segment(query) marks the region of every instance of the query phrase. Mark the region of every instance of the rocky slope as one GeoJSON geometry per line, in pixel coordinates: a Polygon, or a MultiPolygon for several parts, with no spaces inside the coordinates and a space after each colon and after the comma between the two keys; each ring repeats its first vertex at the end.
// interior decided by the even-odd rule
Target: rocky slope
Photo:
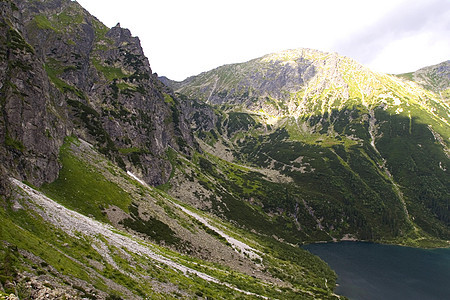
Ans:
{"type": "Polygon", "coordinates": [[[1,198],[0,264],[0,297],[6,291],[22,298],[43,299],[50,298],[65,299],[143,299],[207,298],[226,299],[238,297],[245,299],[290,298],[312,298],[339,299],[332,291],[335,285],[335,276],[327,265],[309,253],[296,247],[260,237],[191,207],[148,185],[131,172],[125,173],[85,141],[72,138],[66,140],[59,156],[63,167],[57,180],[37,190],[15,179],[11,179],[12,195],[8,199],[1,198]]]}
{"type": "Polygon", "coordinates": [[[450,97],[450,61],[446,61],[439,64],[422,68],[414,72],[397,75],[407,79],[416,82],[425,88],[433,91],[442,97],[448,104],[450,97]]]}
{"type": "Polygon", "coordinates": [[[67,0],[19,1],[1,1],[1,57],[0,64],[1,112],[0,219],[0,297],[76,299],[207,298],[272,298],[293,297],[334,299],[335,275],[322,261],[299,248],[245,231],[241,226],[194,209],[179,199],[174,199],[164,192],[164,184],[159,190],[149,186],[166,183],[183,163],[185,171],[199,174],[203,171],[196,164],[202,154],[192,132],[208,130],[215,127],[218,117],[211,107],[176,95],[156,79],[140,46],[139,40],[119,25],[109,29],[75,2],[67,0]]]}
{"type": "MultiPolygon", "coordinates": [[[[367,107],[382,103],[392,106],[398,106],[403,103],[405,98],[416,99],[427,109],[433,110],[433,95],[415,85],[401,81],[396,77],[374,72],[351,59],[334,53],[327,53],[310,49],[295,49],[272,54],[244,63],[228,65],[189,78],[181,82],[172,82],[171,86],[177,91],[189,97],[201,100],[215,105],[226,104],[240,105],[254,112],[274,117],[284,116],[301,117],[307,115],[329,113],[334,109],[339,110],[348,106],[361,104],[367,107]]],[[[435,78],[445,78],[446,74],[440,74],[435,78]]]]}

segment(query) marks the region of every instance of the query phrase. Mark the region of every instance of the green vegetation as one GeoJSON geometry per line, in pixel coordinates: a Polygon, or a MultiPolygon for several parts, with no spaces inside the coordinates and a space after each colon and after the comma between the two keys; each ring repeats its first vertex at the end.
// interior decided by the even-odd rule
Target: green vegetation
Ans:
{"type": "Polygon", "coordinates": [[[380,110],[376,116],[382,121],[390,121],[382,124],[381,128],[385,134],[380,139],[377,145],[381,153],[387,160],[389,168],[401,187],[409,187],[401,189],[407,200],[408,209],[413,216],[417,225],[430,235],[444,239],[450,239],[450,234],[448,228],[450,221],[450,212],[448,208],[448,199],[450,182],[449,178],[444,170],[448,168],[448,160],[441,146],[435,139],[428,126],[413,119],[410,131],[410,119],[399,115],[389,115],[380,110]]]}
{"type": "Polygon", "coordinates": [[[86,97],[82,91],[76,87],[69,84],[65,81],[59,78],[61,74],[71,69],[76,69],[76,66],[64,66],[58,61],[54,59],[49,59],[47,63],[44,66],[44,67],[49,78],[58,89],[62,92],[67,93],[71,93],[75,94],[78,98],[82,99],[86,99],[86,97]]]}
{"type": "Polygon", "coordinates": [[[414,73],[412,72],[407,73],[399,74],[396,76],[407,79],[408,80],[413,81],[414,77],[413,78],[414,73]]]}
{"type": "MultiPolygon", "coordinates": [[[[450,130],[448,118],[448,106],[440,99],[446,99],[445,92],[438,95],[392,76],[377,74],[359,66],[352,59],[342,58],[336,66],[335,55],[307,49],[298,49],[270,55],[241,64],[223,66],[180,83],[177,91],[202,100],[210,99],[223,116],[216,131],[198,132],[197,136],[213,147],[219,141],[233,153],[236,163],[262,170],[260,175],[252,175],[247,182],[245,173],[227,172],[226,163],[217,163],[213,149],[210,157],[204,157],[212,163],[198,162],[202,172],[211,175],[200,180],[206,190],[213,190],[219,200],[207,199],[213,203],[212,212],[255,230],[246,220],[257,215],[248,214],[246,218],[242,217],[249,210],[243,205],[234,211],[231,198],[246,203],[271,224],[280,223],[268,230],[293,230],[288,236],[298,242],[320,239],[340,238],[345,234],[351,234],[361,239],[417,245],[436,244],[436,240],[450,240],[448,212],[449,182],[447,177],[450,130]],[[279,120],[275,126],[257,125],[268,116],[274,116],[279,120]],[[288,72],[303,70],[305,62],[308,66],[300,76],[284,76],[288,72]],[[332,80],[323,71],[335,71],[335,76],[332,80]],[[264,178],[265,170],[270,170],[271,176],[264,178]],[[227,136],[216,135],[222,130],[226,132],[227,136]],[[228,193],[220,192],[223,187],[228,193]]],[[[445,86],[447,62],[415,73],[401,74],[401,78],[421,80],[427,89],[436,91],[445,86]]]]}
{"type": "Polygon", "coordinates": [[[44,15],[36,15],[34,18],[34,20],[37,26],[42,29],[49,29],[55,31],[57,30],[53,27],[53,26],[49,19],[44,15]]]}
{"type": "MultiPolygon", "coordinates": [[[[66,276],[64,284],[78,280],[71,286],[83,297],[92,297],[85,287],[79,285],[80,281],[93,284],[95,288],[110,294],[109,300],[127,296],[111,289],[110,284],[104,281],[101,276],[113,281],[140,297],[160,298],[195,297],[252,299],[256,296],[244,294],[222,284],[208,282],[196,276],[181,273],[142,254],[131,252],[124,247],[110,244],[107,239],[99,235],[92,237],[75,232],[75,237],[70,235],[45,221],[27,205],[29,200],[18,199],[24,209],[12,209],[13,203],[6,200],[0,207],[0,216],[3,222],[0,238],[0,279],[4,282],[16,282],[16,287],[30,279],[19,278],[16,274],[26,271],[37,276],[45,275],[60,280],[62,274],[66,276]],[[164,292],[156,292],[148,282],[148,278],[152,278],[152,282],[162,286],[171,286],[164,292]],[[37,263],[31,262],[22,249],[29,251],[43,260],[37,263]],[[107,249],[107,260],[103,251],[97,249],[107,249]]],[[[177,237],[173,230],[154,215],[140,216],[138,203],[143,200],[136,197],[135,192],[126,193],[113,182],[120,180],[123,184],[131,181],[124,178],[122,172],[108,168],[102,171],[98,166],[108,162],[99,160],[99,156],[88,156],[77,139],[69,137],[61,149],[60,156],[63,167],[57,180],[53,183],[42,187],[47,194],[65,206],[107,223],[101,208],[112,204],[127,212],[125,205],[129,208],[130,218],[123,219],[122,224],[163,244],[182,248],[185,252],[193,246],[177,237]],[[108,182],[104,172],[108,172],[108,182]]],[[[240,289],[273,298],[295,299],[300,296],[310,299],[312,294],[325,299],[336,299],[324,281],[326,277],[329,286],[334,286],[336,277],[326,264],[304,250],[281,243],[269,237],[263,239],[246,231],[237,231],[228,223],[226,231],[234,236],[253,240],[252,245],[260,247],[264,254],[263,259],[265,273],[291,283],[292,287],[278,287],[220,264],[208,262],[191,256],[182,255],[166,248],[145,243],[141,240],[137,240],[139,244],[146,245],[155,252],[188,267],[205,273],[240,289]]],[[[170,198],[163,192],[145,188],[134,182],[141,196],[148,192],[157,194],[158,200],[164,206],[170,198]]],[[[222,236],[196,220],[189,226],[193,228],[198,227],[224,244],[230,246],[222,236]]],[[[211,159],[199,158],[209,171],[213,172],[211,159]]],[[[175,165],[180,165],[176,152],[170,154],[175,165]]],[[[170,215],[174,217],[179,213],[168,207],[171,211],[170,215]]],[[[24,289],[21,295],[25,295],[28,291],[24,289]]],[[[14,293],[18,291],[7,290],[14,293]]]]}
{"type": "Polygon", "coordinates": [[[13,28],[10,27],[7,33],[7,45],[9,49],[12,49],[16,51],[23,51],[28,52],[32,54],[34,54],[34,50],[32,46],[26,42],[26,41],[20,33],[13,28]]]}
{"type": "Polygon", "coordinates": [[[174,99],[169,95],[165,93],[163,94],[164,98],[164,101],[169,104],[174,105],[175,103],[174,99]]]}
{"type": "Polygon", "coordinates": [[[103,211],[111,205],[114,205],[128,212],[128,208],[132,201],[129,194],[107,179],[96,169],[88,165],[73,154],[71,147],[72,143],[76,143],[77,141],[69,137],[60,151],[60,157],[63,167],[60,172],[58,179],[52,183],[44,185],[42,189],[54,199],[72,209],[80,212],[86,215],[90,215],[97,219],[105,222],[109,222],[103,211]]]}
{"type": "Polygon", "coordinates": [[[128,148],[121,148],[118,150],[121,154],[125,154],[140,153],[145,152],[145,151],[139,148],[135,147],[132,147],[128,148]]]}
{"type": "MultiPolygon", "coordinates": [[[[61,253],[64,244],[68,244],[64,252],[69,253],[75,258],[83,262],[87,262],[85,255],[90,252],[89,257],[99,261],[103,261],[98,254],[93,256],[95,252],[89,245],[89,241],[81,239],[80,240],[74,239],[56,228],[50,226],[37,216],[34,216],[22,210],[14,212],[12,210],[2,211],[2,215],[4,230],[2,239],[15,246],[16,248],[10,246],[3,249],[6,253],[5,256],[15,256],[10,258],[9,263],[7,257],[5,262],[15,268],[15,272],[23,271],[20,260],[24,259],[17,251],[17,247],[21,249],[25,249],[38,256],[49,265],[53,266],[59,272],[72,275],[84,280],[88,280],[89,276],[83,266],[61,253]],[[57,247],[48,247],[53,244],[57,247]],[[7,211],[8,216],[4,215],[7,211]]],[[[8,266],[4,266],[7,274],[8,272],[8,266]]],[[[46,264],[41,264],[42,268],[46,264]]]]}
{"type": "MultiPolygon", "coordinates": [[[[46,55],[44,67],[49,79],[66,97],[69,121],[66,130],[87,138],[93,147],[73,136],[67,137],[59,153],[61,168],[57,180],[37,188],[58,203],[57,210],[70,209],[108,225],[91,234],[56,225],[60,216],[51,216],[20,188],[15,188],[10,199],[0,194],[0,283],[5,292],[18,294],[22,300],[29,298],[24,284],[36,278],[64,285],[82,298],[96,298],[88,290],[101,291],[106,299],[146,298],[163,299],[188,298],[222,299],[226,298],[255,299],[257,295],[277,299],[335,299],[336,275],[323,261],[297,246],[309,242],[338,240],[348,235],[357,239],[425,247],[448,245],[450,220],[449,203],[450,187],[448,155],[450,132],[446,102],[450,90],[445,86],[439,96],[432,93],[443,84],[436,72],[426,73],[426,91],[397,77],[372,73],[349,59],[313,50],[292,50],[244,63],[224,66],[190,79],[178,85],[189,97],[162,88],[147,71],[145,58],[131,45],[107,36],[108,28],[90,16],[75,2],[65,1],[64,9],[30,16],[25,35],[5,23],[4,31],[2,55],[36,53],[25,37],[50,37],[44,41],[60,40],[71,52],[64,55],[52,47],[37,51],[46,55]],[[154,167],[169,171],[152,180],[169,180],[156,189],[140,184],[124,171],[129,166],[144,171],[146,180],[157,172],[154,167]],[[184,138],[189,121],[196,124],[197,132],[189,132],[204,141],[191,147],[184,138]],[[69,79],[89,68],[96,86],[78,76],[75,84],[69,79]],[[81,40],[89,40],[90,53],[80,53],[77,46],[81,40]],[[247,244],[253,250],[242,250],[230,237],[247,244]],[[192,273],[197,271],[212,277],[218,282],[209,281],[192,273]],[[110,130],[110,121],[118,121],[123,130],[110,130]],[[163,126],[161,139],[154,141],[157,126],[163,126]],[[89,39],[84,34],[83,26],[91,26],[89,39]],[[196,100],[207,100],[218,105],[212,107],[196,100]],[[135,105],[131,102],[139,97],[147,99],[135,105]],[[170,162],[172,168],[160,167],[170,162]],[[102,94],[87,96],[100,90],[102,94]]],[[[4,136],[5,149],[16,159],[28,154],[25,145],[6,130],[4,136]]],[[[32,66],[17,58],[8,62],[8,78],[16,71],[30,71],[32,66]]],[[[8,79],[3,86],[20,96],[18,87],[8,79]]],[[[412,81],[417,73],[406,73],[399,76],[412,81]]],[[[61,94],[50,89],[51,98],[61,94]]]]}
{"type": "MultiPolygon", "coordinates": [[[[242,113],[230,113],[226,120],[234,120],[231,124],[223,123],[228,132],[235,132],[237,123],[242,131],[231,148],[236,159],[242,164],[264,169],[274,169],[294,182],[272,182],[258,173],[237,169],[230,164],[220,160],[211,155],[198,158],[200,182],[207,190],[214,190],[214,196],[208,198],[213,204],[212,212],[248,229],[273,234],[293,243],[339,238],[350,232],[361,239],[397,242],[412,245],[443,245],[431,236],[437,236],[444,240],[449,238],[448,231],[447,198],[450,192],[444,187],[450,185],[443,169],[447,168],[445,155],[440,144],[436,142],[426,124],[436,124],[423,112],[416,113],[420,118],[405,117],[395,114],[390,116],[383,110],[375,110],[376,118],[379,123],[378,132],[390,132],[377,141],[378,154],[370,144],[369,123],[366,117],[369,111],[357,106],[353,108],[295,120],[287,118],[275,131],[263,133],[242,113]],[[413,190],[404,190],[399,196],[391,176],[382,167],[385,158],[388,168],[400,186],[414,186],[413,190]],[[421,150],[412,161],[422,158],[424,151],[434,154],[427,157],[428,161],[411,163],[405,161],[409,156],[403,153],[414,153],[415,149],[421,150]],[[390,137],[394,132],[394,127],[404,131],[398,134],[398,142],[390,137]],[[406,201],[409,217],[405,213],[402,201],[406,201]],[[416,222],[411,226],[411,214],[416,222]],[[442,174],[440,178],[429,174],[442,174]],[[434,146],[428,150],[427,143],[434,146]],[[402,173],[398,173],[397,168],[403,169],[402,173]],[[418,170],[426,171],[423,176],[418,170]]],[[[199,138],[211,141],[210,133],[198,133],[199,138]]]]}
{"type": "MultiPolygon", "coordinates": [[[[100,114],[94,109],[90,106],[83,103],[75,100],[67,99],[67,103],[74,109],[75,117],[79,118],[82,123],[88,131],[89,134],[97,141],[97,145],[100,152],[112,159],[123,169],[125,168],[125,164],[121,156],[118,155],[118,150],[108,133],[103,127],[100,114]]],[[[135,151],[130,154],[135,154],[135,151]]]]}
{"type": "Polygon", "coordinates": [[[5,146],[10,147],[11,147],[16,150],[20,152],[24,152],[26,149],[26,148],[21,141],[19,141],[13,138],[8,134],[7,134],[5,138],[5,146]]]}
{"type": "Polygon", "coordinates": [[[0,208],[0,216],[2,220],[2,225],[0,229],[0,280],[7,293],[17,293],[18,297],[26,298],[30,296],[25,284],[29,277],[23,278],[18,277],[19,273],[26,272],[30,276],[46,275],[62,281],[63,276],[72,281],[68,278],[77,278],[91,283],[101,289],[107,289],[100,277],[92,275],[88,268],[96,269],[90,262],[95,261],[105,263],[100,255],[91,246],[91,241],[84,237],[75,238],[46,222],[38,215],[28,210],[21,209],[17,210],[11,208],[11,203],[6,200],[0,208]],[[7,282],[15,283],[16,287],[10,285],[6,285],[7,282]],[[33,259],[31,255],[37,257],[33,259]]]}
{"type": "Polygon", "coordinates": [[[227,129],[228,135],[230,137],[235,133],[238,131],[247,131],[251,128],[260,126],[261,125],[256,123],[256,122],[249,114],[245,113],[236,112],[232,112],[228,114],[228,119],[224,120],[224,125],[227,129]]]}
{"type": "Polygon", "coordinates": [[[162,222],[156,218],[150,216],[148,219],[144,220],[140,217],[138,210],[138,206],[135,204],[131,204],[129,208],[130,214],[130,218],[124,219],[121,223],[126,227],[134,230],[141,233],[145,234],[157,242],[164,241],[168,245],[177,245],[180,243],[180,239],[176,236],[174,231],[166,224],[162,222]]]}
{"type": "Polygon", "coordinates": [[[73,30],[78,25],[82,23],[84,19],[83,13],[73,6],[72,6],[59,13],[50,15],[41,14],[35,15],[33,19],[34,23],[38,28],[46,30],[51,30],[60,33],[73,30]]]}
{"type": "Polygon", "coordinates": [[[96,59],[92,59],[92,62],[95,68],[100,72],[105,75],[105,76],[108,81],[112,81],[115,79],[120,79],[124,77],[126,77],[126,75],[121,68],[116,67],[106,66],[96,59]]]}

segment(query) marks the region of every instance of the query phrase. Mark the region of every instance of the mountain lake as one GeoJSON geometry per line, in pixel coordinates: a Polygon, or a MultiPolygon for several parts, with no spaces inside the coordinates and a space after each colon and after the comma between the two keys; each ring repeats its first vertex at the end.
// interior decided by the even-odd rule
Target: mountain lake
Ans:
{"type": "Polygon", "coordinates": [[[337,243],[320,243],[303,246],[303,248],[318,256],[328,263],[338,276],[336,293],[347,297],[351,300],[373,300],[380,299],[387,300],[394,299],[399,300],[403,299],[414,300],[437,300],[450,299],[450,248],[440,249],[422,249],[362,242],[339,242],[337,243]]]}

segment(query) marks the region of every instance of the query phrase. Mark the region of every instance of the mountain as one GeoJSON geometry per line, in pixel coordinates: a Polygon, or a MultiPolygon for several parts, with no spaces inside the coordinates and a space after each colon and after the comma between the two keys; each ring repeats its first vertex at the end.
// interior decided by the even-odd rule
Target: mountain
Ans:
{"type": "MultiPolygon", "coordinates": [[[[220,123],[213,131],[197,134],[210,145],[209,152],[226,160],[255,168],[263,173],[272,172],[272,181],[281,181],[285,192],[276,196],[272,192],[242,193],[238,196],[262,207],[265,213],[283,218],[299,229],[287,235],[305,240],[321,238],[338,239],[347,236],[373,240],[390,240],[410,244],[421,243],[432,235],[448,241],[449,235],[449,178],[447,173],[449,161],[449,106],[439,95],[412,82],[394,76],[373,72],[349,58],[309,49],[296,49],[272,54],[244,63],[223,66],[179,82],[170,82],[175,91],[189,98],[199,99],[219,109],[220,123]]],[[[445,82],[445,72],[435,74],[443,74],[444,79],[435,82],[445,82]]],[[[232,220],[238,212],[228,215],[232,220]]]]}
{"type": "Polygon", "coordinates": [[[0,219],[0,298],[11,294],[26,299],[172,299],[176,298],[251,299],[341,299],[334,292],[337,276],[325,263],[298,246],[305,243],[352,239],[427,247],[448,246],[449,234],[449,106],[442,94],[445,71],[427,71],[423,78],[434,78],[434,86],[423,86],[401,76],[392,76],[373,72],[349,58],[309,49],[290,50],[265,56],[245,63],[224,66],[177,83],[154,74],[137,38],[119,24],[109,29],[73,0],[2,0],[0,4],[0,219]]]}
{"type": "MultiPolygon", "coordinates": [[[[371,71],[352,59],[333,53],[328,53],[310,49],[294,49],[272,54],[244,63],[227,65],[189,78],[181,82],[174,82],[170,85],[177,91],[189,97],[201,100],[214,105],[226,104],[241,105],[253,112],[260,112],[270,116],[285,116],[300,117],[305,115],[320,114],[345,107],[361,104],[367,108],[383,101],[394,106],[401,106],[402,99],[411,98],[421,98],[425,109],[435,109],[433,101],[428,101],[436,96],[427,91],[407,82],[403,82],[396,77],[371,71]]],[[[449,84],[444,62],[439,69],[438,65],[432,70],[441,70],[434,72],[436,79],[436,89],[439,82],[443,89],[449,84]]],[[[436,107],[441,107],[439,101],[436,107]]]]}

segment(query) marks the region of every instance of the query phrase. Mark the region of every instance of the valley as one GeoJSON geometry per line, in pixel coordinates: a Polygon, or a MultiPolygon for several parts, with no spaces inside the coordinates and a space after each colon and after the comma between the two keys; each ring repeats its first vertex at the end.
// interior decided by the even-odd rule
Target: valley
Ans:
{"type": "Polygon", "coordinates": [[[449,61],[406,74],[392,75],[374,72],[350,58],[311,49],[293,49],[270,54],[242,63],[222,66],[178,82],[154,74],[137,38],[119,25],[109,29],[74,0],[2,0],[0,4],[0,253],[0,299],[135,299],[346,299],[335,292],[337,275],[324,261],[300,247],[312,243],[352,240],[426,248],[450,247],[450,152],[449,61]]]}

